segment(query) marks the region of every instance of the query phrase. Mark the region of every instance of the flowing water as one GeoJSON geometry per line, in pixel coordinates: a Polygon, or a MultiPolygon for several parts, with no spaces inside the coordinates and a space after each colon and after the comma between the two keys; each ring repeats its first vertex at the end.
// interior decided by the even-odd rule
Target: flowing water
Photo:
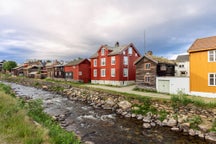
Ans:
{"type": "Polygon", "coordinates": [[[12,83],[10,83],[11,87],[14,89],[18,96],[23,97],[29,97],[33,99],[42,99],[44,104],[44,111],[50,115],[53,116],[59,117],[61,125],[65,127],[65,129],[69,131],[73,131],[79,135],[83,141],[91,141],[97,144],[161,144],[199,144],[210,143],[203,140],[197,137],[186,136],[181,133],[173,132],[168,128],[161,127],[157,127],[150,129],[143,129],[141,121],[135,120],[137,119],[123,118],[108,110],[96,109],[84,103],[76,101],[72,101],[60,95],[54,94],[50,92],[30,87],[28,87],[12,83]]]}

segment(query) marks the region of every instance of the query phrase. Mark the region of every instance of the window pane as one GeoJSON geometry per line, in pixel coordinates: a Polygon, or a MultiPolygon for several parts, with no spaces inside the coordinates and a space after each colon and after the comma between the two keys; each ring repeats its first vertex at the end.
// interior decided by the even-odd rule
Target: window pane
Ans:
{"type": "Polygon", "coordinates": [[[209,77],[209,83],[210,85],[214,85],[214,74],[210,74],[209,77]]]}

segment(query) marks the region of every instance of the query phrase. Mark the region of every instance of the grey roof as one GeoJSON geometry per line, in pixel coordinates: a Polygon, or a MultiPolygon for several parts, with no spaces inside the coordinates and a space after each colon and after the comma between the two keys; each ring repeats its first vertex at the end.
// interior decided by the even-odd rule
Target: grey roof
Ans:
{"type": "MultiPolygon", "coordinates": [[[[99,48],[105,47],[103,48],[108,48],[106,49],[113,51],[111,52],[107,55],[112,56],[117,55],[122,53],[125,49],[129,47],[133,47],[138,54],[140,55],[140,54],[133,44],[131,43],[129,44],[116,47],[112,47],[105,45],[103,45],[99,48]]],[[[96,58],[98,55],[98,50],[97,52],[93,54],[90,58],[96,58]]]]}
{"type": "Polygon", "coordinates": [[[77,59],[79,60],[74,60],[66,64],[65,66],[74,66],[79,64],[85,60],[86,59],[77,59]]]}
{"type": "Polygon", "coordinates": [[[147,54],[137,60],[136,62],[135,60],[135,65],[138,63],[145,57],[150,60],[158,64],[159,63],[169,64],[173,65],[176,63],[174,61],[166,59],[167,58],[155,56],[153,55],[149,55],[147,54]]]}
{"type": "Polygon", "coordinates": [[[178,57],[177,55],[176,62],[184,62],[189,61],[189,55],[179,55],[178,57]]]}

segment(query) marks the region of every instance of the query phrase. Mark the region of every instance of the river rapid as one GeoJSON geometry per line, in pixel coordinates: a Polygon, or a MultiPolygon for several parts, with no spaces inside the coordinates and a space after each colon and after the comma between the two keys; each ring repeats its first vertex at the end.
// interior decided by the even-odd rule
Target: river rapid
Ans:
{"type": "Polygon", "coordinates": [[[44,111],[50,115],[57,118],[61,126],[67,130],[74,132],[81,137],[81,142],[90,141],[96,144],[203,144],[210,143],[203,140],[197,137],[188,136],[178,132],[172,132],[169,128],[156,126],[156,127],[150,129],[146,129],[142,128],[142,122],[132,118],[124,118],[120,116],[109,110],[96,109],[89,105],[85,103],[77,101],[72,101],[67,98],[60,95],[39,89],[34,88],[20,85],[13,83],[4,83],[9,84],[19,97],[26,97],[34,99],[42,99],[43,103],[44,111]]]}

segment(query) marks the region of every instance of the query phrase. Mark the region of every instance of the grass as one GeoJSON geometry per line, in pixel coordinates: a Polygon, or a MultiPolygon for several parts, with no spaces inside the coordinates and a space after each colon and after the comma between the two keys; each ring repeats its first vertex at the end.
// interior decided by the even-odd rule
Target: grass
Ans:
{"type": "Polygon", "coordinates": [[[210,102],[204,101],[203,99],[189,96],[184,94],[181,94],[177,95],[172,95],[171,98],[172,107],[175,109],[177,109],[181,106],[185,106],[189,104],[192,104],[198,107],[205,108],[215,108],[216,106],[216,101],[210,102]]]}
{"type": "Polygon", "coordinates": [[[42,104],[42,100],[32,100],[26,103],[24,100],[15,98],[13,94],[11,97],[12,92],[10,87],[0,83],[0,99],[1,97],[0,105],[0,143],[21,144],[59,144],[79,144],[80,142],[75,136],[73,132],[68,132],[60,127],[60,125],[50,117],[50,116],[43,112],[42,104]],[[40,124],[38,126],[34,124],[33,120],[40,124]]]}
{"type": "Polygon", "coordinates": [[[0,116],[1,114],[0,121],[0,138],[1,138],[0,142],[3,143],[17,144],[21,143],[28,144],[38,144],[49,143],[50,139],[46,129],[36,126],[32,121],[27,115],[27,111],[19,106],[19,101],[8,94],[7,95],[9,87],[5,86],[1,84],[0,87],[0,99],[1,97],[0,106],[0,116]]]}
{"type": "Polygon", "coordinates": [[[200,116],[198,115],[197,115],[193,116],[193,117],[188,119],[188,121],[190,124],[190,128],[194,129],[198,129],[198,125],[202,123],[202,120],[200,116]]]}
{"type": "Polygon", "coordinates": [[[136,86],[133,90],[135,91],[146,92],[157,93],[157,91],[152,89],[148,89],[140,88],[136,86]]]}

